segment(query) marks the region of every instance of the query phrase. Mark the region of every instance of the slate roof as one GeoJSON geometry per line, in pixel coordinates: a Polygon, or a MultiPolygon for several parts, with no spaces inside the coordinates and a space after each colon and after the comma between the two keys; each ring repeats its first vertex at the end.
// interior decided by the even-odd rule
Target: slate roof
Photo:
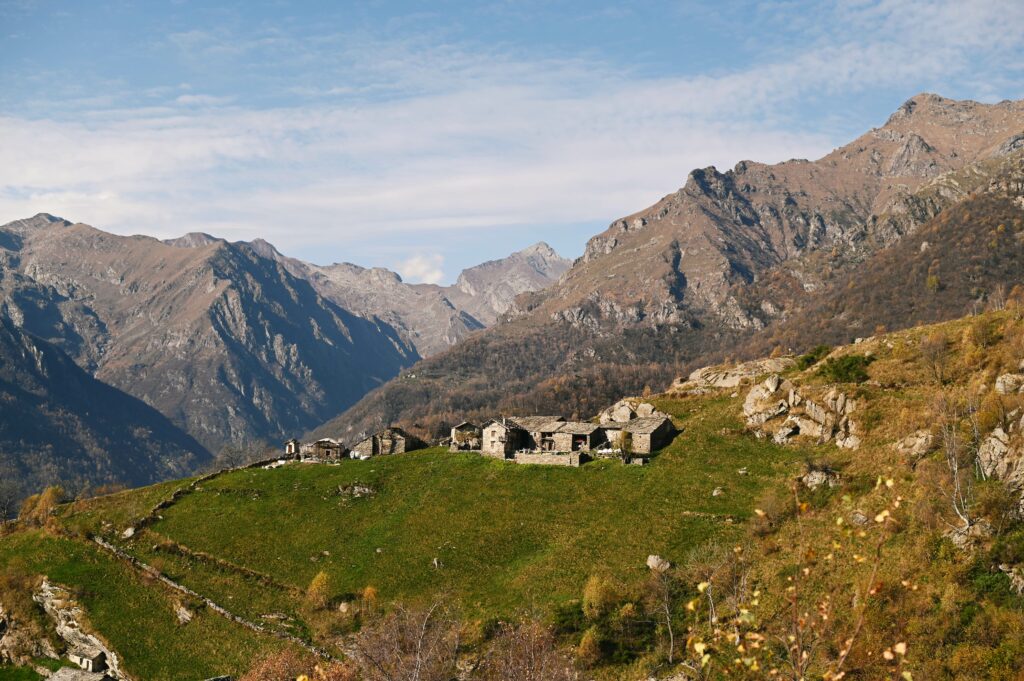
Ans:
{"type": "Polygon", "coordinates": [[[600,425],[588,422],[566,422],[560,424],[556,432],[584,435],[590,435],[602,427],[600,425]]]}
{"type": "Polygon", "coordinates": [[[661,425],[667,421],[671,424],[671,420],[666,417],[645,417],[634,419],[626,423],[621,425],[622,429],[627,432],[638,434],[648,434],[653,432],[658,429],[661,425]]]}
{"type": "Polygon", "coordinates": [[[547,427],[552,424],[564,422],[564,418],[560,416],[531,416],[521,417],[515,416],[508,419],[522,428],[530,432],[552,432],[556,429],[547,427]]]}

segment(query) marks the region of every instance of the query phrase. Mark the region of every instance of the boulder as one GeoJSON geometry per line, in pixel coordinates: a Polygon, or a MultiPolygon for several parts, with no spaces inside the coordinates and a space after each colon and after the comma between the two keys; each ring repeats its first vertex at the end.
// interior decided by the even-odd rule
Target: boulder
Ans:
{"type": "Polygon", "coordinates": [[[1014,394],[1024,392],[1024,374],[1018,373],[1008,373],[1000,375],[996,380],[995,385],[996,392],[1003,395],[1014,394]]]}
{"type": "Polygon", "coordinates": [[[894,444],[894,446],[897,452],[911,459],[917,459],[930,452],[934,444],[934,435],[928,430],[921,429],[905,437],[894,444]]]}
{"type": "Polygon", "coordinates": [[[671,563],[667,560],[656,554],[652,554],[647,557],[646,564],[650,570],[659,574],[667,572],[671,567],[671,563]]]}
{"type": "Polygon", "coordinates": [[[833,471],[826,469],[815,469],[808,472],[800,479],[803,485],[810,489],[815,489],[824,486],[831,488],[835,487],[839,485],[839,475],[833,471]]]}

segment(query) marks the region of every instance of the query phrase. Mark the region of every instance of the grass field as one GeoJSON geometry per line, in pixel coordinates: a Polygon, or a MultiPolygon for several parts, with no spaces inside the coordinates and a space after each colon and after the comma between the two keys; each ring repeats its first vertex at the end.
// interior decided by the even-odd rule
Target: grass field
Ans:
{"type": "MultiPolygon", "coordinates": [[[[242,616],[322,644],[323,634],[303,605],[305,589],[318,571],[328,572],[333,595],[341,598],[373,585],[381,602],[425,603],[441,594],[459,603],[468,617],[482,620],[511,615],[528,608],[545,610],[577,598],[590,574],[609,574],[623,583],[639,582],[647,573],[645,558],[653,552],[678,563],[703,544],[738,538],[761,492],[798,472],[804,452],[755,440],[741,428],[738,398],[689,398],[658,403],[676,417],[684,432],[647,467],[625,466],[617,461],[595,461],[577,469],[523,466],[440,449],[333,465],[293,464],[271,470],[236,470],[200,484],[128,541],[119,534],[189,481],[177,481],[70,505],[61,514],[60,523],[73,532],[101,534],[176,580],[242,616]],[[338,492],[355,481],[373,489],[373,495],[356,499],[338,492]],[[156,548],[173,542],[187,551],[156,548]]],[[[191,679],[242,670],[253,656],[283,643],[271,637],[258,635],[201,608],[194,622],[179,626],[172,610],[178,596],[156,582],[142,578],[83,539],[57,538],[41,532],[21,532],[0,542],[0,563],[20,562],[23,569],[47,575],[78,593],[91,621],[124,657],[125,667],[142,679],[191,679]]]]}

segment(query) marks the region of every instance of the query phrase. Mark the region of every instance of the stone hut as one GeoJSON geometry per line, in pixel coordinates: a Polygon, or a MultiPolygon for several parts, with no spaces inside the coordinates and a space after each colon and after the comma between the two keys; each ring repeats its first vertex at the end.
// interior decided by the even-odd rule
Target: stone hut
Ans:
{"type": "Polygon", "coordinates": [[[481,453],[487,456],[504,459],[512,457],[516,451],[528,447],[530,437],[528,432],[513,420],[503,418],[489,421],[484,425],[482,430],[481,453]]]}
{"type": "Polygon", "coordinates": [[[536,451],[556,451],[555,434],[566,420],[560,416],[514,416],[508,419],[516,424],[527,433],[527,440],[519,449],[528,449],[536,451]]]}
{"type": "Polygon", "coordinates": [[[474,424],[467,422],[463,422],[451,428],[450,445],[450,451],[473,451],[481,449],[482,439],[482,429],[474,424]]]}
{"type": "Polygon", "coordinates": [[[631,454],[649,454],[670,444],[677,431],[670,418],[663,416],[649,416],[651,417],[636,418],[624,423],[606,423],[603,427],[609,442],[614,445],[621,448],[628,441],[631,454]]]}
{"type": "Polygon", "coordinates": [[[322,438],[310,443],[305,443],[299,446],[299,455],[301,459],[329,460],[336,460],[344,457],[347,453],[345,446],[338,440],[331,438],[322,438]]]}
{"type": "Polygon", "coordinates": [[[553,434],[553,442],[554,446],[552,450],[541,449],[545,451],[566,452],[573,452],[590,451],[605,442],[605,433],[603,428],[597,424],[586,422],[565,422],[558,425],[557,429],[553,434]]]}
{"type": "Polygon", "coordinates": [[[397,427],[389,427],[370,436],[354,446],[351,453],[353,458],[366,458],[381,455],[399,454],[425,448],[427,443],[397,427]]]}
{"type": "Polygon", "coordinates": [[[104,652],[96,649],[79,649],[69,653],[68,657],[71,662],[75,664],[83,670],[89,672],[101,672],[107,668],[106,660],[106,656],[104,652]]]}

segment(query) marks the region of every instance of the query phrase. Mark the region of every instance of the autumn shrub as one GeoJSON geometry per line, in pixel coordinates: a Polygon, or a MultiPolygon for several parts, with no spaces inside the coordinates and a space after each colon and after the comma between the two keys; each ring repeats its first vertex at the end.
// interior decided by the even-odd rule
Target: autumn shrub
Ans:
{"type": "Polygon", "coordinates": [[[22,504],[19,515],[19,520],[26,525],[35,526],[44,526],[57,506],[65,500],[64,490],[58,486],[51,486],[39,493],[26,498],[22,504]]]}
{"type": "Polygon", "coordinates": [[[306,601],[312,608],[321,610],[324,609],[329,605],[331,596],[329,575],[324,571],[320,571],[314,577],[307,588],[306,595],[306,601]]]}
{"type": "Polygon", "coordinates": [[[581,665],[589,667],[594,666],[600,662],[602,658],[601,635],[596,627],[591,627],[584,633],[576,650],[576,659],[581,665]]]}
{"type": "Polygon", "coordinates": [[[590,620],[596,620],[607,614],[617,599],[617,588],[610,578],[593,574],[587,581],[583,589],[582,608],[583,614],[590,620]]]}
{"type": "Polygon", "coordinates": [[[872,363],[873,357],[854,354],[835,358],[829,358],[818,370],[818,375],[831,382],[848,383],[860,383],[868,379],[867,367],[872,363]]]}
{"type": "Polygon", "coordinates": [[[797,367],[801,370],[805,370],[816,364],[831,352],[831,347],[827,345],[822,344],[818,345],[808,352],[797,358],[797,367]]]}

